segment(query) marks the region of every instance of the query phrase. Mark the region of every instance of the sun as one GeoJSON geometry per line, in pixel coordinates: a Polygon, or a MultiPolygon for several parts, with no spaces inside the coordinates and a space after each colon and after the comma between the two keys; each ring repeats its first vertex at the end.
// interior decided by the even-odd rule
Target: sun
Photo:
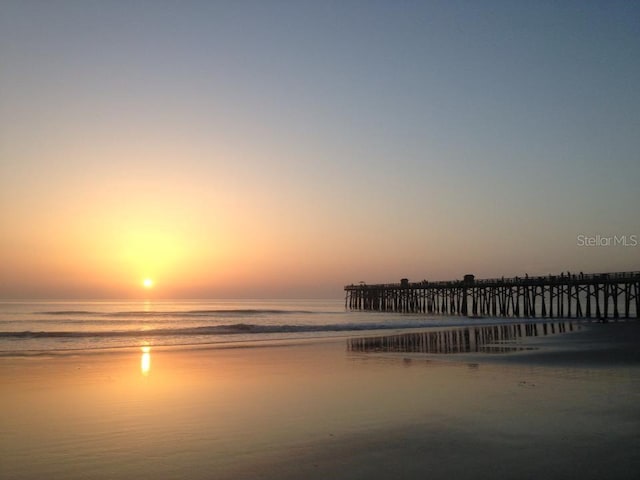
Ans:
{"type": "Polygon", "coordinates": [[[154,283],[153,279],[149,278],[145,278],[142,283],[144,287],[144,288],[149,289],[153,287],[154,283]]]}

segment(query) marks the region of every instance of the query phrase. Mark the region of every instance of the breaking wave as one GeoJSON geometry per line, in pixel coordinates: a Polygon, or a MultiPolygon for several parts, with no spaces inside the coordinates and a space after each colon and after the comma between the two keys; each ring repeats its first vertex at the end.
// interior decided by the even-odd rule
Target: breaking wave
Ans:
{"type": "Polygon", "coordinates": [[[246,334],[295,333],[336,332],[383,330],[424,327],[430,325],[425,322],[394,322],[393,324],[379,323],[355,323],[312,325],[264,325],[241,323],[222,325],[181,328],[162,328],[139,330],[76,331],[8,331],[0,332],[0,338],[69,338],[142,337],[193,336],[246,334]]]}
{"type": "Polygon", "coordinates": [[[240,316],[280,315],[303,314],[307,314],[322,313],[312,311],[300,310],[260,309],[206,309],[204,310],[150,311],[129,311],[103,312],[80,310],[62,310],[35,312],[37,314],[52,316],[88,316],[133,318],[144,317],[217,317],[240,316]]]}

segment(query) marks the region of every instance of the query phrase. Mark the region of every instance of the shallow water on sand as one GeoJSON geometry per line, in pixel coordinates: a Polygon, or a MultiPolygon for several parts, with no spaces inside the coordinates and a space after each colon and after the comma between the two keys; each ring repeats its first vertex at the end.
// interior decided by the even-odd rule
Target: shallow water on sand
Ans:
{"type": "Polygon", "coordinates": [[[637,364],[581,367],[544,363],[483,360],[464,355],[447,357],[419,354],[353,352],[343,339],[255,347],[182,349],[169,348],[0,358],[0,474],[5,479],[76,478],[192,478],[346,478],[534,478],[634,478],[640,465],[640,371],[637,364]]]}

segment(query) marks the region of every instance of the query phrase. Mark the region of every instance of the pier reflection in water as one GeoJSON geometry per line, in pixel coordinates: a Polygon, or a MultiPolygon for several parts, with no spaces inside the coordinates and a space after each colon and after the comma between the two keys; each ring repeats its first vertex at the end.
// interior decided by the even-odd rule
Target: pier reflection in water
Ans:
{"type": "Polygon", "coordinates": [[[580,330],[581,326],[574,322],[567,321],[563,322],[528,323],[457,328],[435,331],[427,331],[407,333],[385,336],[376,336],[360,338],[352,338],[347,341],[347,347],[349,351],[358,352],[393,352],[445,354],[477,352],[486,353],[504,353],[528,348],[517,344],[517,340],[524,337],[535,337],[559,334],[580,330]]]}

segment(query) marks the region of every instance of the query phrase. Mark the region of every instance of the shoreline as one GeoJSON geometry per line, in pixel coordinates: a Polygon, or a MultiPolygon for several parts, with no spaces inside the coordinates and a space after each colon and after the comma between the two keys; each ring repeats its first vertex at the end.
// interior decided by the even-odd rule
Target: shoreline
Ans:
{"type": "MultiPolygon", "coordinates": [[[[624,350],[623,355],[633,362],[640,362],[640,351],[636,356],[634,346],[640,343],[640,321],[632,320],[602,323],[583,319],[528,319],[520,321],[507,323],[489,323],[477,325],[424,327],[344,331],[329,335],[315,336],[221,340],[206,342],[167,344],[155,344],[148,342],[141,342],[136,345],[98,347],[94,348],[65,348],[42,350],[10,350],[0,351],[0,359],[77,356],[86,355],[102,355],[138,352],[143,348],[152,348],[155,352],[166,351],[179,351],[266,348],[325,343],[341,343],[364,338],[378,339],[417,334],[429,334],[464,330],[523,325],[546,325],[571,324],[577,327],[577,331],[546,333],[539,336],[521,336],[503,341],[489,342],[485,352],[432,353],[398,352],[407,355],[426,355],[435,358],[467,358],[512,360],[517,359],[524,361],[531,360],[544,355],[550,356],[562,352],[568,355],[588,351],[596,353],[606,361],[604,354],[624,350]],[[491,347],[495,347],[495,353],[491,351],[491,347]],[[501,352],[499,347],[504,347],[501,352]]],[[[381,352],[367,352],[376,355],[386,354],[381,352]]]]}

